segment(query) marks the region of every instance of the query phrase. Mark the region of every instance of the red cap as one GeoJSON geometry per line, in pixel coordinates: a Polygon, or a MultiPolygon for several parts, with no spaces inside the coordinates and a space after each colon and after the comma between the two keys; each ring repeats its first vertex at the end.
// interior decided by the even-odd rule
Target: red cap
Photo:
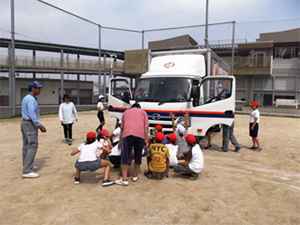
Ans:
{"type": "Polygon", "coordinates": [[[189,134],[185,136],[185,138],[188,144],[194,144],[196,141],[196,137],[194,135],[190,134],[189,134]]]}
{"type": "Polygon", "coordinates": [[[155,135],[155,139],[160,142],[162,142],[164,139],[164,134],[161,132],[157,132],[155,135]]]}
{"type": "Polygon", "coordinates": [[[87,139],[95,139],[96,138],[96,134],[94,132],[90,132],[88,133],[87,134],[87,139]]]}
{"type": "Polygon", "coordinates": [[[259,103],[255,101],[250,104],[253,105],[257,107],[259,106],[259,103]]]}
{"type": "Polygon", "coordinates": [[[109,133],[106,129],[102,129],[100,133],[108,137],[109,137],[109,133]]]}
{"type": "Polygon", "coordinates": [[[178,141],[177,140],[177,138],[175,134],[173,133],[169,133],[171,134],[167,134],[168,139],[169,138],[174,142],[178,141]]]}
{"type": "Polygon", "coordinates": [[[154,129],[161,130],[164,128],[160,125],[156,125],[154,128],[154,129]]]}
{"type": "Polygon", "coordinates": [[[140,92],[145,90],[143,88],[139,88],[138,91],[140,92]]]}

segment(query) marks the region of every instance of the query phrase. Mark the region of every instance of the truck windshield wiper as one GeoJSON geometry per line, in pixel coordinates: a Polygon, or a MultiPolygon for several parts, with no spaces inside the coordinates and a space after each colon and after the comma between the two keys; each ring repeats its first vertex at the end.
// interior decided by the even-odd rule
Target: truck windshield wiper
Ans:
{"type": "Polygon", "coordinates": [[[174,98],[175,99],[170,99],[162,101],[159,102],[158,105],[161,105],[167,102],[177,102],[178,101],[179,102],[183,100],[187,100],[186,99],[182,99],[174,98]]]}
{"type": "Polygon", "coordinates": [[[142,98],[133,99],[133,100],[140,101],[153,101],[157,102],[160,100],[156,98],[140,97],[142,98]]]}
{"type": "Polygon", "coordinates": [[[143,98],[142,101],[152,101],[157,102],[160,100],[156,98],[143,98]]]}

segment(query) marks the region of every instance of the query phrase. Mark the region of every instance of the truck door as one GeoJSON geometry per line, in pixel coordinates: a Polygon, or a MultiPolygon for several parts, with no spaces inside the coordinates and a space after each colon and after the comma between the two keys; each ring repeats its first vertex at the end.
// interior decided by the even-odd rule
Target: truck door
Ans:
{"type": "Polygon", "coordinates": [[[231,125],[233,121],[235,112],[235,78],[232,76],[210,76],[203,79],[198,87],[199,88],[193,88],[193,98],[197,99],[197,101],[193,101],[193,108],[190,113],[191,115],[192,133],[195,133],[200,136],[205,136],[206,132],[210,127],[221,124],[231,125]]]}
{"type": "Polygon", "coordinates": [[[109,116],[111,117],[115,117],[118,119],[120,119],[122,115],[125,110],[131,107],[130,103],[129,102],[132,97],[130,87],[128,80],[120,78],[114,78],[110,80],[109,87],[108,100],[108,104],[109,116]]]}

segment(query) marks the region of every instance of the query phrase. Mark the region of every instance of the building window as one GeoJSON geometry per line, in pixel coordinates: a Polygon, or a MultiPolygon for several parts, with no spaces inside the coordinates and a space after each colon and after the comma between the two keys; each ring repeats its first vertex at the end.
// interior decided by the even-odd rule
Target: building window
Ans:
{"type": "Polygon", "coordinates": [[[77,96],[78,95],[77,90],[73,90],[75,89],[71,90],[71,95],[73,96],[77,96]]]}
{"type": "Polygon", "coordinates": [[[256,92],[258,91],[254,92],[254,101],[256,101],[260,104],[258,105],[263,105],[263,92],[256,92]]]}
{"type": "Polygon", "coordinates": [[[270,90],[273,89],[273,78],[271,77],[269,78],[264,78],[264,84],[263,82],[264,89],[270,90]]]}
{"type": "Polygon", "coordinates": [[[274,95],[274,101],[276,101],[276,99],[295,99],[295,94],[291,92],[275,92],[274,95]]]}
{"type": "Polygon", "coordinates": [[[263,89],[263,82],[264,78],[260,77],[255,77],[254,84],[254,89],[263,89]]]}
{"type": "Polygon", "coordinates": [[[271,77],[255,77],[254,84],[254,89],[259,90],[263,89],[264,90],[272,90],[273,88],[273,78],[271,77]]]}
{"type": "Polygon", "coordinates": [[[245,84],[245,77],[243,76],[237,76],[235,77],[236,79],[236,88],[241,89],[245,89],[246,85],[245,84]]]}
{"type": "Polygon", "coordinates": [[[298,58],[299,56],[299,48],[275,48],[273,51],[273,55],[274,59],[285,59],[298,58]]]}
{"type": "MultiPolygon", "coordinates": [[[[298,85],[300,85],[300,79],[297,77],[279,76],[281,77],[275,76],[277,77],[255,77],[254,80],[254,100],[259,102],[259,104],[266,106],[272,106],[272,102],[277,100],[277,98],[282,99],[299,99],[300,93],[299,89],[300,90],[298,85]]],[[[242,89],[237,89],[237,101],[239,95],[238,91],[242,89]]]]}
{"type": "Polygon", "coordinates": [[[246,77],[244,76],[235,76],[236,80],[236,100],[238,100],[245,101],[246,91],[246,77]]]}
{"type": "Polygon", "coordinates": [[[243,90],[236,90],[236,100],[239,101],[245,101],[245,91],[243,90]]]}
{"type": "Polygon", "coordinates": [[[296,90],[296,77],[276,77],[275,82],[274,89],[277,90],[296,90]]]}

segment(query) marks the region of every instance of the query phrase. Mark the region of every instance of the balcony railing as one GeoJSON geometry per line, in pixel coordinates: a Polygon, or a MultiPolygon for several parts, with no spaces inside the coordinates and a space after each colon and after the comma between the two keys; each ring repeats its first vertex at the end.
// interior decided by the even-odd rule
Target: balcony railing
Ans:
{"type": "MultiPolygon", "coordinates": [[[[237,75],[271,75],[272,73],[272,67],[273,57],[271,56],[235,56],[234,61],[234,74],[237,75]]],[[[230,65],[231,65],[231,57],[222,57],[223,60],[230,65]]]]}
{"type": "MultiPolygon", "coordinates": [[[[58,69],[79,70],[98,70],[98,60],[84,59],[63,59],[52,57],[40,57],[20,56],[16,56],[15,67],[40,68],[58,69]]],[[[273,56],[235,56],[234,63],[234,75],[272,75],[272,70],[273,56]]],[[[137,73],[141,72],[141,61],[140,59],[136,61],[129,60],[126,64],[126,72],[137,73]]],[[[0,67],[10,67],[10,61],[9,57],[5,56],[0,56],[0,67]]],[[[124,62],[113,62],[114,71],[124,72],[124,62]]],[[[103,60],[101,62],[101,70],[104,70],[106,68],[111,68],[111,62],[107,60],[105,64],[103,60]]],[[[231,65],[231,57],[221,57],[228,65],[231,65]]]]}
{"type": "MultiPolygon", "coordinates": [[[[98,60],[82,59],[64,59],[52,57],[39,57],[21,56],[17,56],[15,60],[15,67],[40,68],[58,69],[75,70],[98,70],[99,63],[98,60]]],[[[0,56],[0,67],[10,67],[10,60],[8,56],[0,56]]],[[[113,62],[114,71],[123,72],[124,70],[124,62],[120,62],[116,61],[118,62],[113,62]]],[[[103,60],[101,62],[101,71],[107,68],[111,68],[111,62],[107,60],[105,64],[103,60]]]]}

